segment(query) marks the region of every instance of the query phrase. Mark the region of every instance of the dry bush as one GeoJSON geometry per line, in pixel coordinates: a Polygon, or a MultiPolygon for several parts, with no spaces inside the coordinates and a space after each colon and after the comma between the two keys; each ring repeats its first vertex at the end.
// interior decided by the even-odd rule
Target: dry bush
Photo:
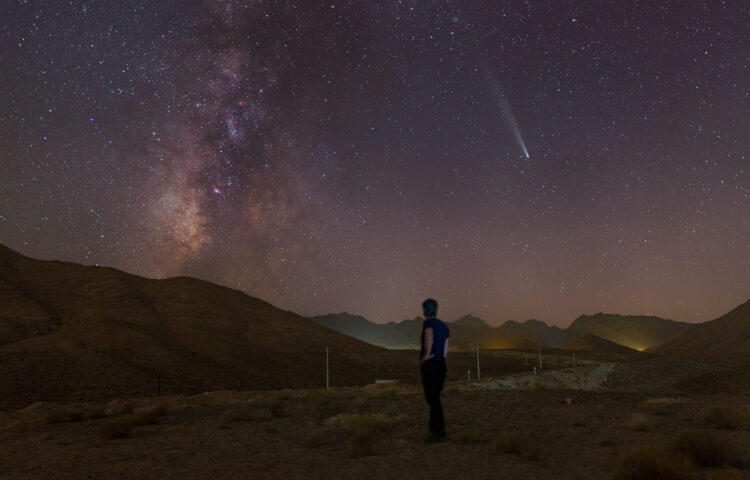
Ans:
{"type": "Polygon", "coordinates": [[[475,427],[471,427],[471,428],[464,430],[459,431],[453,438],[457,443],[467,445],[474,445],[486,442],[485,436],[475,427]]]}
{"type": "Polygon", "coordinates": [[[34,426],[28,421],[20,420],[13,423],[9,424],[7,428],[9,432],[21,434],[28,432],[34,426]]]}
{"type": "Polygon", "coordinates": [[[128,414],[133,413],[134,409],[134,405],[130,402],[126,402],[119,406],[117,413],[122,414],[128,414]]]}
{"type": "Polygon", "coordinates": [[[451,386],[447,388],[446,388],[443,393],[449,395],[454,395],[460,393],[461,391],[460,387],[456,386],[451,386]]]}
{"type": "Polygon", "coordinates": [[[695,468],[687,458],[669,451],[660,445],[648,444],[642,444],[627,450],[617,461],[613,474],[613,480],[695,480],[699,478],[695,468]]]}
{"type": "Polygon", "coordinates": [[[43,423],[48,424],[52,424],[61,423],[69,420],[69,415],[67,411],[63,409],[59,410],[56,410],[45,415],[43,419],[43,423]]]}
{"type": "Polygon", "coordinates": [[[397,395],[395,390],[392,388],[388,388],[381,391],[380,396],[383,397],[387,398],[394,397],[397,395]]]}
{"type": "Polygon", "coordinates": [[[278,402],[269,406],[269,410],[274,418],[287,417],[291,416],[291,413],[289,411],[288,405],[282,402],[278,402]]]}
{"type": "Polygon", "coordinates": [[[746,420],[743,413],[724,407],[713,407],[704,413],[701,418],[702,425],[712,428],[723,430],[737,430],[742,428],[746,420]]]}
{"type": "Polygon", "coordinates": [[[670,414],[674,412],[674,408],[671,406],[667,404],[657,404],[656,406],[652,408],[652,411],[654,415],[663,416],[665,416],[670,414]]]}
{"type": "Polygon", "coordinates": [[[674,443],[675,449],[688,457],[696,463],[705,466],[721,466],[727,464],[732,458],[732,446],[729,437],[724,433],[717,430],[702,428],[693,428],[681,432],[675,439],[674,443]]]}
{"type": "Polygon", "coordinates": [[[107,413],[105,412],[104,408],[100,407],[93,407],[95,408],[90,408],[87,412],[88,419],[92,420],[99,419],[107,417],[107,413]]]}
{"type": "Polygon", "coordinates": [[[652,428],[652,422],[649,417],[642,413],[637,412],[632,414],[626,423],[626,427],[631,430],[638,431],[646,431],[652,428]]]}
{"type": "Polygon", "coordinates": [[[266,434],[274,434],[279,433],[279,428],[275,425],[268,423],[266,424],[265,424],[263,428],[266,434]]]}
{"type": "Polygon", "coordinates": [[[82,421],[85,417],[84,411],[80,410],[72,410],[68,412],[68,419],[73,422],[82,421]]]}
{"type": "Polygon", "coordinates": [[[495,454],[515,454],[520,455],[530,460],[534,460],[538,459],[540,451],[539,446],[533,442],[532,438],[527,433],[518,431],[501,431],[494,441],[495,454]]]}
{"type": "Polygon", "coordinates": [[[156,406],[140,413],[136,415],[136,425],[151,425],[159,423],[159,418],[165,415],[167,411],[166,407],[162,406],[156,406]]]}
{"type": "Polygon", "coordinates": [[[158,406],[136,414],[132,414],[112,420],[104,425],[100,431],[102,438],[107,440],[132,437],[132,430],[137,426],[158,424],[160,418],[166,414],[166,408],[163,406],[158,406]]]}
{"type": "Polygon", "coordinates": [[[244,405],[239,405],[226,410],[222,416],[222,420],[226,422],[247,422],[271,419],[273,416],[270,410],[265,408],[260,408],[251,404],[242,404],[244,405]]]}
{"type": "Polygon", "coordinates": [[[329,399],[322,399],[316,406],[316,411],[318,418],[329,418],[339,414],[347,412],[349,409],[349,404],[339,401],[332,401],[329,399]]]}
{"type": "Polygon", "coordinates": [[[103,439],[108,440],[131,437],[133,428],[136,426],[136,417],[132,415],[127,416],[115,419],[107,423],[101,428],[100,432],[103,439]]]}
{"type": "Polygon", "coordinates": [[[741,471],[733,468],[727,468],[729,469],[724,469],[713,471],[708,472],[706,476],[706,480],[742,480],[746,478],[741,471]]]}
{"type": "Polygon", "coordinates": [[[321,432],[317,432],[317,431],[310,434],[305,438],[304,443],[307,447],[315,448],[323,446],[325,443],[325,437],[321,432]]]}
{"type": "Polygon", "coordinates": [[[385,416],[381,414],[372,414],[370,415],[350,415],[342,417],[341,422],[343,428],[346,433],[350,435],[351,439],[348,452],[350,457],[356,457],[372,455],[372,446],[376,434],[386,423],[385,416]]]}

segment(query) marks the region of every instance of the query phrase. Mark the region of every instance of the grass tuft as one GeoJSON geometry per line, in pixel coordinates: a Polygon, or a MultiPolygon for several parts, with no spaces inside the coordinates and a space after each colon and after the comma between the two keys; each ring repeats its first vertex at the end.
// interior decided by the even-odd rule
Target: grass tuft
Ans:
{"type": "Polygon", "coordinates": [[[305,438],[304,443],[307,447],[314,448],[322,447],[325,443],[325,436],[320,432],[317,431],[310,434],[305,438]]]}
{"type": "Polygon", "coordinates": [[[660,445],[648,444],[641,444],[626,451],[617,461],[613,474],[613,480],[697,480],[698,476],[695,468],[686,457],[674,454],[660,445]]]}
{"type": "Polygon", "coordinates": [[[278,402],[270,405],[269,410],[274,418],[288,417],[292,415],[289,411],[288,405],[282,402],[278,402]]]}
{"type": "Polygon", "coordinates": [[[376,434],[386,422],[384,415],[380,414],[372,414],[370,415],[350,415],[342,417],[341,423],[344,430],[351,438],[348,452],[350,457],[359,457],[373,455],[372,446],[376,434]]]}
{"type": "Polygon", "coordinates": [[[127,438],[131,437],[133,428],[136,426],[135,416],[131,415],[115,419],[107,423],[101,428],[100,432],[103,439],[108,440],[127,438]]]}
{"type": "Polygon", "coordinates": [[[457,443],[467,445],[474,445],[486,442],[484,435],[475,427],[460,431],[453,437],[457,443]]]}
{"type": "Polygon", "coordinates": [[[732,454],[732,447],[729,437],[724,433],[717,430],[702,428],[694,428],[683,431],[675,438],[674,445],[676,449],[699,465],[714,467],[722,466],[726,464],[731,460],[732,454]]]}
{"type": "Polygon", "coordinates": [[[496,438],[494,442],[495,454],[515,454],[520,455],[530,460],[535,460],[539,458],[539,446],[533,442],[531,438],[527,433],[518,431],[502,431],[496,438]]]}
{"type": "Polygon", "coordinates": [[[701,423],[706,427],[724,430],[737,430],[742,428],[746,420],[742,413],[725,407],[713,407],[704,413],[701,418],[701,423]]]}
{"type": "Polygon", "coordinates": [[[69,420],[69,413],[65,410],[58,410],[48,413],[43,419],[43,423],[48,424],[55,424],[64,422],[69,420]]]}
{"type": "Polygon", "coordinates": [[[117,418],[107,423],[101,428],[100,433],[103,439],[108,440],[132,437],[132,430],[137,426],[152,425],[159,423],[159,418],[165,415],[167,410],[164,406],[157,406],[143,412],[128,415],[123,417],[117,418]]]}
{"type": "Polygon", "coordinates": [[[396,397],[397,395],[396,390],[392,388],[388,388],[381,391],[380,396],[385,398],[389,398],[396,397]]]}
{"type": "Polygon", "coordinates": [[[636,412],[631,415],[626,424],[626,427],[631,430],[638,431],[646,431],[652,428],[652,422],[649,417],[642,413],[636,412]]]}
{"type": "Polygon", "coordinates": [[[157,406],[140,413],[136,415],[136,421],[137,425],[151,425],[159,423],[159,418],[165,415],[167,411],[166,407],[162,406],[157,406]]]}
{"type": "Polygon", "coordinates": [[[248,422],[271,419],[273,415],[269,409],[262,408],[249,404],[244,404],[233,407],[225,411],[222,416],[222,420],[226,422],[248,422]]]}

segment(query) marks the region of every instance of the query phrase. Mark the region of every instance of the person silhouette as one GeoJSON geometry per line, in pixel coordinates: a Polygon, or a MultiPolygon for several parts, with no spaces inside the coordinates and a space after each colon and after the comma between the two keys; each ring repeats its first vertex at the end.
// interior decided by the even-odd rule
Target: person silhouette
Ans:
{"type": "Polygon", "coordinates": [[[447,439],[440,395],[444,385],[447,371],[446,359],[450,335],[449,328],[440,320],[436,317],[438,304],[436,300],[429,298],[422,303],[422,308],[425,319],[423,323],[421,336],[420,367],[421,377],[425,398],[430,407],[429,431],[425,442],[431,443],[443,441],[447,439]]]}

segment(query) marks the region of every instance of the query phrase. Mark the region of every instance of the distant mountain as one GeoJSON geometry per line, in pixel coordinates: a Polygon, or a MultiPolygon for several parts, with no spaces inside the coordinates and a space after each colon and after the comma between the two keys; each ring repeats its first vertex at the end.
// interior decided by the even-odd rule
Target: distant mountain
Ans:
{"type": "Polygon", "coordinates": [[[504,335],[511,337],[519,337],[526,336],[534,340],[540,344],[556,348],[560,347],[571,340],[573,336],[564,330],[554,326],[549,326],[544,322],[535,319],[531,319],[521,323],[511,320],[502,324],[498,329],[504,335]]]}
{"type": "MultiPolygon", "coordinates": [[[[562,330],[556,327],[550,327],[539,321],[533,319],[523,323],[509,322],[500,327],[491,327],[480,318],[466,315],[453,322],[447,322],[450,329],[450,343],[452,347],[464,348],[477,347],[491,349],[525,349],[546,346],[548,340],[556,346],[562,345],[564,340],[568,340],[562,330]]],[[[367,320],[363,317],[344,313],[319,316],[310,318],[314,322],[372,344],[390,348],[418,348],[423,318],[419,317],[409,320],[384,324],[376,324],[367,320]]]]}
{"type": "Polygon", "coordinates": [[[363,317],[344,312],[342,313],[311,317],[310,321],[352,337],[372,344],[392,348],[405,348],[418,346],[422,323],[423,319],[418,317],[412,320],[405,320],[399,323],[391,322],[387,324],[377,324],[369,321],[363,317]]]}
{"type": "Polygon", "coordinates": [[[244,293],[196,279],[184,277],[161,280],[151,280],[108,268],[82,266],[71,263],[29,259],[0,244],[0,386],[0,406],[49,399],[70,400],[77,391],[84,398],[153,394],[160,374],[162,392],[191,393],[224,389],[263,389],[297,387],[318,387],[325,384],[324,358],[326,346],[334,352],[337,384],[351,384],[360,381],[368,366],[355,360],[363,353],[378,352],[379,348],[323,327],[244,293]],[[351,352],[351,361],[342,361],[345,352],[351,352]]]}
{"type": "Polygon", "coordinates": [[[612,353],[632,353],[637,351],[622,345],[602,338],[592,334],[588,334],[574,340],[563,347],[566,350],[603,352],[612,353]]]}
{"type": "Polygon", "coordinates": [[[718,358],[723,357],[750,356],[750,300],[717,319],[700,324],[691,325],[663,343],[652,347],[649,351],[657,354],[681,357],[700,358],[718,358]]]}
{"type": "Polygon", "coordinates": [[[604,339],[638,350],[643,350],[649,347],[663,342],[669,338],[686,329],[690,324],[665,319],[654,316],[627,316],[611,314],[598,313],[594,315],[581,315],[565,331],[575,337],[580,337],[588,334],[592,334],[604,339]]]}
{"type": "MultiPolygon", "coordinates": [[[[480,347],[489,349],[534,348],[542,346],[560,348],[581,337],[592,335],[632,349],[641,350],[664,341],[690,325],[653,316],[627,316],[598,313],[594,315],[581,315],[566,329],[548,325],[544,322],[534,319],[523,322],[507,321],[498,327],[491,327],[483,319],[470,315],[466,315],[453,322],[448,322],[451,332],[451,345],[460,348],[480,347]]],[[[310,318],[314,322],[372,344],[392,348],[418,348],[423,318],[380,324],[371,323],[363,317],[343,313],[310,318]]]]}
{"type": "Polygon", "coordinates": [[[479,318],[475,317],[471,315],[466,315],[454,321],[453,324],[454,325],[465,327],[489,327],[489,325],[479,318]]]}

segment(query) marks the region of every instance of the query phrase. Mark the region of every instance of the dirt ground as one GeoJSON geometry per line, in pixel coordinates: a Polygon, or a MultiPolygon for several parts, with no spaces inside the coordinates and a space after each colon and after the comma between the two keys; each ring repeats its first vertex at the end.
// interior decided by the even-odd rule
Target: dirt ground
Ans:
{"type": "MultiPolygon", "coordinates": [[[[720,435],[725,451],[702,466],[697,461],[689,464],[689,478],[725,479],[750,478],[750,382],[742,365],[707,365],[675,380],[669,396],[657,383],[664,383],[665,371],[680,373],[678,364],[653,360],[578,367],[580,378],[600,379],[597,388],[575,389],[564,383],[528,380],[528,373],[484,379],[480,382],[452,381],[445,387],[443,398],[449,441],[437,444],[424,444],[428,410],[419,386],[402,382],[326,390],[290,390],[259,392],[213,392],[190,396],[178,395],[74,404],[40,403],[0,414],[0,477],[12,479],[43,478],[432,478],[609,479],[614,474],[628,449],[640,445],[663,446],[670,450],[683,431],[708,428],[720,435]],[[522,379],[514,388],[505,383],[514,379],[522,379]],[[716,420],[716,411],[723,412],[724,423],[716,420]]],[[[577,374],[559,369],[555,375],[572,377],[577,374]]],[[[660,478],[655,475],[623,478],[660,478]]]]}

